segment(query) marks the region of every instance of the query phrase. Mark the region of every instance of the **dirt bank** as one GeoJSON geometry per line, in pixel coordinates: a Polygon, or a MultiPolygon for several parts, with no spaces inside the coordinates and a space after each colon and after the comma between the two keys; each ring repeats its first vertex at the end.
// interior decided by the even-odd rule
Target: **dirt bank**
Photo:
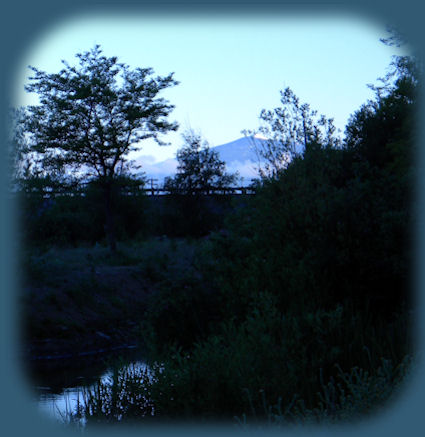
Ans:
{"type": "Polygon", "coordinates": [[[140,342],[141,335],[139,326],[145,306],[146,298],[152,291],[152,286],[146,281],[140,268],[136,266],[103,266],[93,267],[87,266],[52,272],[41,281],[33,281],[24,288],[23,334],[24,354],[26,360],[40,360],[66,358],[101,353],[109,350],[135,345],[140,342]]]}

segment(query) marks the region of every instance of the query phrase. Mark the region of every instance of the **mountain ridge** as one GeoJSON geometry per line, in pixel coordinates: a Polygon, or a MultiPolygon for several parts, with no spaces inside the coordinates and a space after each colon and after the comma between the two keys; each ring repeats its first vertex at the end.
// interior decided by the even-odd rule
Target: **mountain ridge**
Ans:
{"type": "MultiPolygon", "coordinates": [[[[217,146],[210,147],[210,149],[217,152],[220,159],[226,163],[226,171],[230,173],[239,172],[240,176],[246,179],[258,178],[258,169],[259,160],[254,145],[266,141],[266,139],[253,136],[245,136],[217,146]]],[[[148,179],[156,179],[162,182],[165,177],[175,175],[177,171],[178,162],[176,158],[171,158],[155,163],[146,162],[146,157],[141,156],[135,159],[137,165],[142,165],[141,169],[148,179]]]]}

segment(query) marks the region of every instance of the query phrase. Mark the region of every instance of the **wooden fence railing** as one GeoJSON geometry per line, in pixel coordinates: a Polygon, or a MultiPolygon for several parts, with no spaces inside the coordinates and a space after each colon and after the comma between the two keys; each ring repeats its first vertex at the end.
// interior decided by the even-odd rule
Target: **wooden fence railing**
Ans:
{"type": "Polygon", "coordinates": [[[143,188],[139,189],[149,195],[155,196],[168,195],[173,194],[182,195],[189,194],[193,195],[197,194],[206,195],[226,195],[233,194],[238,195],[255,194],[255,188],[250,186],[246,187],[224,187],[218,188],[214,187],[204,188],[197,188],[189,190],[169,190],[159,187],[143,188]]]}
{"type": "MultiPolygon", "coordinates": [[[[131,196],[140,193],[144,193],[149,196],[180,195],[253,195],[256,191],[254,187],[250,186],[242,187],[222,187],[218,188],[214,187],[204,188],[197,188],[189,190],[168,190],[162,187],[146,187],[130,190],[124,194],[131,196]]],[[[43,192],[42,196],[45,198],[50,198],[60,196],[85,196],[85,192],[84,189],[67,190],[65,189],[56,190],[48,189],[43,192]]],[[[32,192],[34,194],[41,194],[39,190],[32,192]]],[[[31,195],[31,191],[26,194],[31,195]]]]}

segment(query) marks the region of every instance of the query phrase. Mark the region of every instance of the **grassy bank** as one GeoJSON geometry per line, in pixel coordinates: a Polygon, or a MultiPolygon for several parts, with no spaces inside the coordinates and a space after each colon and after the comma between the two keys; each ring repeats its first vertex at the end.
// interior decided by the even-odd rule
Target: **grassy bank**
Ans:
{"type": "MultiPolygon", "coordinates": [[[[411,319],[407,307],[384,315],[345,300],[326,307],[318,301],[302,306],[284,307],[270,290],[246,295],[244,300],[235,298],[222,284],[224,272],[236,268],[227,249],[231,236],[221,232],[199,240],[155,238],[131,244],[121,244],[119,253],[112,257],[104,247],[57,249],[35,255],[32,262],[39,266],[37,282],[57,287],[59,275],[67,271],[76,281],[75,274],[89,258],[88,269],[91,275],[102,272],[95,288],[93,284],[84,291],[84,297],[73,309],[87,315],[84,323],[113,338],[120,323],[133,323],[134,329],[124,329],[127,341],[130,337],[144,344],[149,350],[151,370],[148,374],[129,369],[117,369],[112,385],[99,382],[95,389],[84,394],[86,406],[68,417],[70,423],[83,414],[87,419],[87,427],[100,423],[164,422],[169,423],[189,421],[233,423],[243,427],[284,426],[322,422],[350,422],[376,414],[395,399],[410,371],[413,351],[411,319]],[[105,300],[103,308],[112,305],[111,314],[118,308],[114,322],[112,316],[104,317],[98,299],[101,292],[105,300]],[[120,270],[115,288],[110,276],[120,270]],[[227,254],[217,259],[217,253],[224,248],[227,254]],[[137,296],[141,307],[134,305],[137,296]],[[96,317],[88,317],[91,312],[97,313],[96,317]],[[101,319],[102,325],[93,324],[101,319]]],[[[37,308],[33,301],[29,308],[43,311],[51,319],[68,311],[62,307],[54,309],[41,298],[37,308]]],[[[69,295],[69,288],[64,287],[58,295],[69,295]]],[[[241,276],[241,288],[246,286],[245,279],[241,276]]],[[[239,244],[246,245],[246,241],[239,239],[239,244]]],[[[78,332],[69,324],[68,329],[78,332]]]]}
{"type": "Polygon", "coordinates": [[[186,270],[191,263],[195,249],[195,243],[182,239],[154,238],[137,242],[119,244],[119,251],[112,256],[108,248],[100,245],[75,247],[29,248],[22,253],[22,264],[23,288],[20,298],[23,311],[25,355],[29,358],[39,358],[73,354],[120,345],[141,343],[140,328],[148,297],[158,289],[162,281],[178,276],[178,272],[186,270]]]}

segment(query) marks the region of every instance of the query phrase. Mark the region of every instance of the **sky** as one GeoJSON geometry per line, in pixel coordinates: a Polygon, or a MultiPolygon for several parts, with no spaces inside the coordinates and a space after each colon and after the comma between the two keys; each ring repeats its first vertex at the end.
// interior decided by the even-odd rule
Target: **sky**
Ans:
{"type": "Polygon", "coordinates": [[[349,116],[375,94],[367,86],[386,74],[392,55],[401,54],[400,49],[384,45],[379,39],[388,36],[385,23],[371,21],[364,17],[350,15],[290,16],[282,15],[266,16],[193,17],[149,15],[76,15],[45,29],[27,48],[22,54],[16,77],[14,105],[19,106],[37,103],[36,96],[23,91],[30,75],[29,65],[50,73],[58,72],[63,66],[62,59],[72,64],[78,63],[75,54],[90,50],[96,44],[100,44],[106,56],[115,56],[132,68],[151,67],[157,75],[165,76],[172,72],[180,84],[161,93],[175,108],[169,119],[180,123],[179,131],[162,137],[172,144],[163,148],[150,140],[142,142],[140,150],[130,157],[144,155],[153,162],[159,162],[172,157],[183,144],[181,133],[189,127],[199,131],[213,147],[241,138],[243,129],[258,129],[260,109],[272,109],[280,105],[279,91],[289,86],[303,103],[308,103],[321,114],[334,118],[335,125],[343,132],[349,116]]]}

